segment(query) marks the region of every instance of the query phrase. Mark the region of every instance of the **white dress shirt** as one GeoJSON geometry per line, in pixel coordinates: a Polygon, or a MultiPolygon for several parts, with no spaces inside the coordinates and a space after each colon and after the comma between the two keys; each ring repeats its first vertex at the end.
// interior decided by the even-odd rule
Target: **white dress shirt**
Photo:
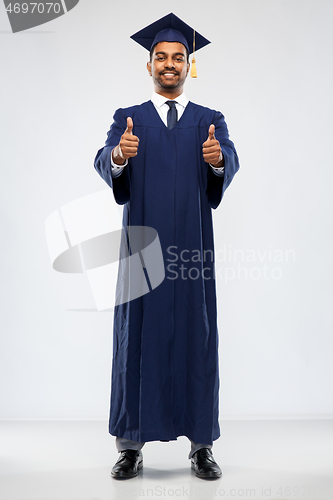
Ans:
{"type": "MultiPolygon", "coordinates": [[[[166,103],[169,99],[167,99],[163,96],[154,92],[153,93],[151,99],[152,103],[154,104],[155,108],[166,127],[167,125],[167,114],[170,108],[166,103]]],[[[184,93],[183,93],[175,99],[176,103],[176,107],[178,115],[178,120],[180,119],[188,103],[189,102],[184,93]]],[[[116,177],[121,174],[124,168],[128,163],[127,159],[123,165],[118,165],[113,162],[112,155],[111,151],[111,171],[112,177],[116,177]]],[[[210,164],[213,171],[217,176],[224,176],[224,166],[220,167],[214,167],[210,164]]]]}

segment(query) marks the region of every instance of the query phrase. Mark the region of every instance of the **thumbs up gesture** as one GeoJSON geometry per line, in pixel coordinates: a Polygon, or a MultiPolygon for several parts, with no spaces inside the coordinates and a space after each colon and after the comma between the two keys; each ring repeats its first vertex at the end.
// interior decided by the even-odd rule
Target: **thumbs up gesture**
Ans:
{"type": "Polygon", "coordinates": [[[212,123],[209,128],[209,134],[207,140],[203,143],[202,148],[203,156],[205,163],[209,163],[215,167],[221,167],[224,161],[219,141],[215,137],[215,127],[212,123]]]}
{"type": "Polygon", "coordinates": [[[119,143],[114,149],[112,153],[113,160],[116,164],[120,165],[124,164],[124,160],[137,155],[139,143],[139,139],[132,133],[133,127],[133,122],[131,117],[127,117],[127,127],[123,134],[119,143]]]}

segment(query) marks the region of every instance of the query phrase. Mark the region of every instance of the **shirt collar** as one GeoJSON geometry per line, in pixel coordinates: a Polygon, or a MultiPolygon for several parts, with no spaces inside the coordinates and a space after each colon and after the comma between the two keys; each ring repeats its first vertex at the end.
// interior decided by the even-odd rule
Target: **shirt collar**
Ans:
{"type": "MultiPolygon", "coordinates": [[[[155,92],[153,92],[151,99],[152,103],[157,107],[161,107],[168,99],[165,97],[155,92]]],[[[187,98],[183,92],[182,94],[178,96],[175,100],[179,104],[185,108],[189,102],[187,98]]]]}

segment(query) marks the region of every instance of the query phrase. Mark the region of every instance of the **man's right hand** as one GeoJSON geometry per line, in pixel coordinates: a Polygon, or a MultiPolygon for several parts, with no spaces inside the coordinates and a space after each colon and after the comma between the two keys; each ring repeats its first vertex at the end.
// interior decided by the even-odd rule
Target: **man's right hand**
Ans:
{"type": "Polygon", "coordinates": [[[131,117],[127,117],[127,127],[124,133],[121,137],[121,139],[119,143],[112,152],[112,158],[115,164],[119,165],[123,165],[126,159],[136,156],[137,154],[139,144],[139,140],[132,132],[133,126],[133,122],[131,117]]]}

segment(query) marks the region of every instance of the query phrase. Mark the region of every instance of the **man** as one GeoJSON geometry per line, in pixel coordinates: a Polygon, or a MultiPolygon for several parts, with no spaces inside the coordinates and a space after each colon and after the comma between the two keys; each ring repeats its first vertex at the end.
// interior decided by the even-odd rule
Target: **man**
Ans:
{"type": "MultiPolygon", "coordinates": [[[[161,284],[140,297],[115,306],[111,398],[109,432],[116,437],[116,445],[120,455],[111,473],[115,479],[135,477],[143,465],[141,448],[148,441],[171,441],[184,434],[191,442],[191,467],[201,479],[221,478],[222,473],[212,454],[212,444],[220,435],[218,419],[218,345],[212,212],[219,204],[239,165],[234,145],[229,139],[227,127],[222,113],[189,102],[182,90],[190,68],[189,57],[195,40],[196,50],[210,43],[186,24],[173,14],[169,14],[131,37],[151,52],[147,68],[153,80],[154,92],[151,100],[139,105],[117,110],[104,147],[98,151],[95,161],[95,169],[113,190],[116,202],[124,205],[123,228],[148,227],[157,231],[165,264],[165,277],[161,284]]],[[[121,293],[124,286],[124,277],[120,266],[116,293],[121,293]]]]}

